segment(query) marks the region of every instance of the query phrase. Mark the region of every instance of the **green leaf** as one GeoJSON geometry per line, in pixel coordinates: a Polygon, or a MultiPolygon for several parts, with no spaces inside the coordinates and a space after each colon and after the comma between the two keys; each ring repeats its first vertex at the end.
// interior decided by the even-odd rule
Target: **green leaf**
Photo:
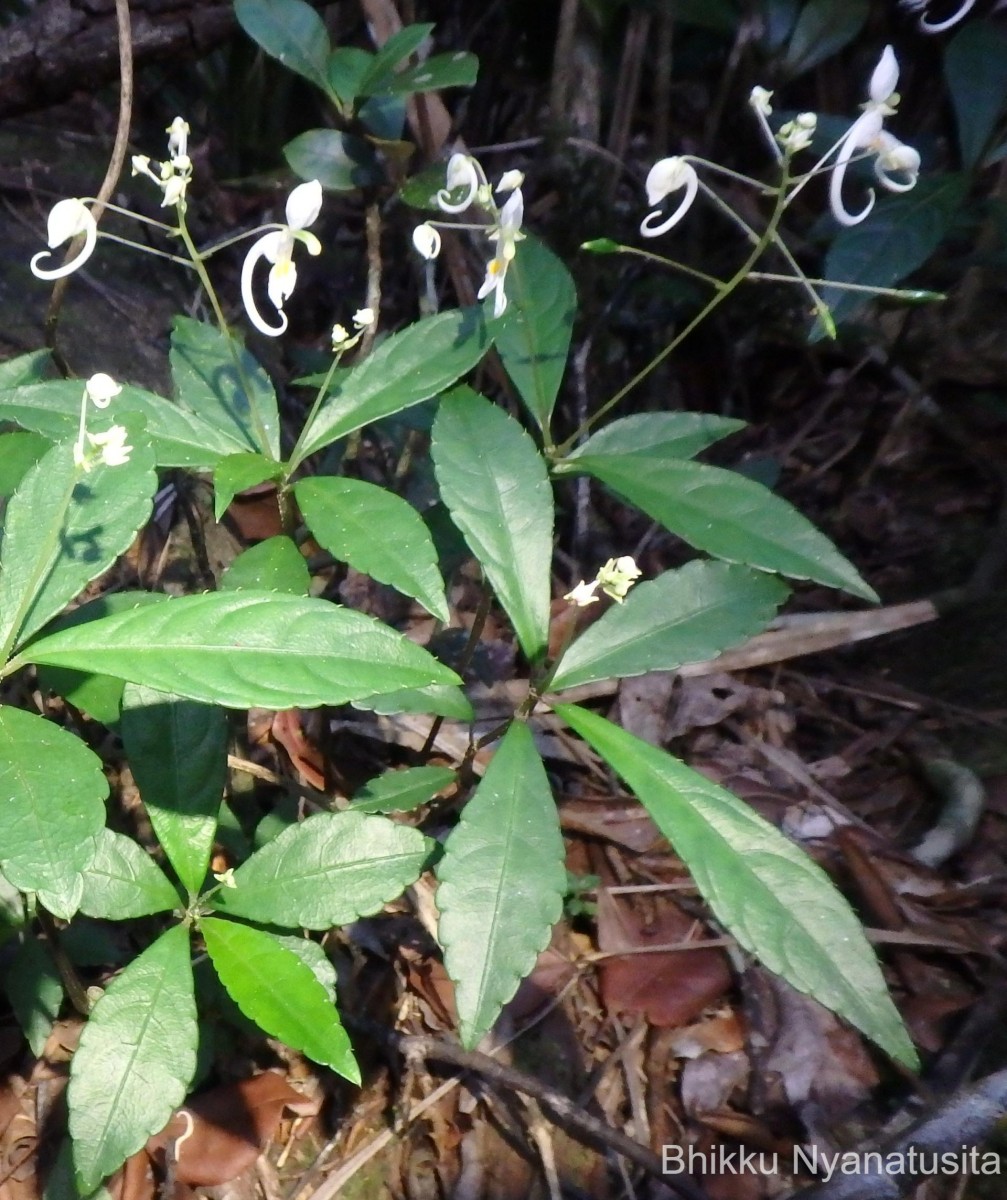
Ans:
{"type": "Polygon", "coordinates": [[[563,262],[539,240],[530,235],[518,245],[516,256],[507,272],[508,309],[493,326],[495,344],[504,366],[536,423],[547,437],[552,413],[565,370],[576,310],[576,293],[573,279],[563,262]]]}
{"type": "Polygon", "coordinates": [[[397,66],[406,58],[415,52],[431,34],[434,28],[432,23],[406,25],[391,35],[372,59],[368,72],[361,82],[358,94],[369,95],[385,90],[386,86],[393,77],[397,66]]]}
{"type": "Polygon", "coordinates": [[[53,370],[52,356],[49,350],[37,350],[0,363],[0,393],[12,388],[43,381],[53,370]]]}
{"type": "Polygon", "coordinates": [[[62,444],[54,447],[28,472],[8,504],[0,557],[0,643],[18,645],[63,609],[87,584],[100,575],[126,550],[149,517],[157,482],[151,449],[135,436],[129,462],[118,466],[97,465],[85,475],[74,465],[72,445],[62,444]]]}
{"type": "Polygon", "coordinates": [[[134,684],[125,687],[120,730],[127,758],[152,826],[176,874],[191,896],[199,892],[205,880],[217,826],[217,817],[227,777],[228,720],[223,709],[134,684]]]}
{"type": "Polygon", "coordinates": [[[1007,107],[1007,37],[999,26],[991,22],[970,21],[957,31],[945,50],[944,71],[955,112],[963,164],[970,169],[979,165],[999,119],[1007,107]]]}
{"type": "Polygon", "coordinates": [[[349,1039],[323,985],[301,957],[268,933],[229,921],[209,917],[201,919],[199,927],[215,970],[228,993],[244,1014],[266,1032],[315,1061],[327,1066],[354,1083],[360,1084],[360,1074],[349,1039]]]}
{"type": "Polygon", "coordinates": [[[315,477],[299,481],[293,490],[305,521],[318,543],[336,558],[349,563],[356,569],[420,601],[428,611],[446,624],[450,618],[443,582],[438,569],[436,552],[430,535],[419,514],[403,499],[384,488],[357,479],[315,477]]]}
{"type": "MultiPolygon", "coordinates": [[[[41,665],[37,670],[40,687],[61,696],[92,718],[110,727],[118,724],[125,682],[117,677],[41,665]]],[[[166,602],[168,598],[165,594],[142,592],[108,593],[84,604],[54,621],[47,628],[48,633],[80,625],[104,616],[150,604],[166,602]]]]}
{"type": "Polygon", "coordinates": [[[622,605],[617,604],[586,629],[563,655],[549,689],[554,691],[603,679],[631,677],[654,671],[672,671],[687,663],[705,661],[765,628],[789,593],[777,578],[728,563],[696,561],[634,587],[622,605]]]}
{"type": "Polygon", "coordinates": [[[277,480],[282,477],[283,467],[275,461],[252,451],[227,456],[219,461],[214,471],[214,518],[219,522],[237,494],[268,480],[277,480]]]}
{"type": "Polygon", "coordinates": [[[289,69],[328,92],[327,65],[330,49],[328,34],[321,16],[305,0],[235,0],[235,15],[243,30],[268,54],[289,69]]]}
{"type": "Polygon", "coordinates": [[[647,457],[656,457],[689,459],[719,440],[745,427],[744,421],[702,413],[686,412],[653,412],[639,414],[615,420],[593,435],[554,467],[554,472],[560,474],[589,469],[588,464],[594,456],[626,455],[637,454],[647,457]]]}
{"type": "MultiPolygon", "coordinates": [[[[130,385],[125,385],[114,400],[115,421],[126,424],[125,418],[134,413],[146,420],[146,437],[152,445],[158,467],[210,468],[224,455],[247,450],[247,445],[188,410],[158,395],[130,385]]],[[[70,441],[76,436],[84,384],[73,380],[58,380],[18,387],[0,395],[0,420],[8,420],[23,428],[40,434],[53,441],[70,441]]]]}
{"type": "Polygon", "coordinates": [[[43,944],[34,937],[28,937],[18,949],[7,970],[5,983],[7,994],[16,1018],[34,1055],[40,1058],[63,1001],[63,986],[50,954],[43,944]]]}
{"type": "Polygon", "coordinates": [[[408,811],[427,803],[439,792],[453,783],[456,777],[455,772],[449,768],[433,766],[421,766],[402,770],[390,770],[371,780],[354,796],[351,807],[355,811],[367,813],[379,813],[395,811],[408,811]]]}
{"type": "Polygon", "coordinates": [[[307,562],[294,541],[286,536],[278,535],[250,547],[237,556],[224,573],[220,581],[220,588],[224,591],[255,589],[266,590],[300,596],[308,596],[311,580],[307,562]]]}
{"type": "Polygon", "coordinates": [[[479,61],[477,55],[467,52],[456,52],[436,55],[414,66],[409,67],[387,79],[380,90],[393,95],[408,95],[455,87],[471,87],[476,83],[479,61]]]}
{"type": "Polygon", "coordinates": [[[353,702],[354,707],[384,715],[407,713],[440,715],[452,720],[470,723],[476,718],[471,703],[460,688],[450,685],[433,685],[422,689],[405,689],[353,702]]]}
{"type": "Polygon", "coordinates": [[[432,843],[417,830],[381,817],[346,811],[334,814],[316,814],[282,832],[260,849],[233,873],[235,888],[222,888],[214,894],[213,904],[222,911],[255,921],[289,927],[327,929],[376,912],[416,880],[429,859],[432,843]]]}
{"type": "Polygon", "coordinates": [[[869,16],[869,0],[810,0],[802,9],[792,33],[783,64],[784,70],[791,75],[797,75],[810,70],[815,66],[836,54],[856,38],[869,16]]]}
{"type": "Polygon", "coordinates": [[[29,469],[37,463],[51,447],[51,441],[38,434],[27,432],[13,432],[0,435],[0,497],[10,496],[16,489],[29,469]]]}
{"type": "Polygon", "coordinates": [[[445,967],[455,983],[462,1044],[471,1048],[486,1033],[550,939],[552,927],[559,918],[567,885],[562,836],[549,782],[529,729],[522,723],[511,724],[475,792],[462,811],[459,824],[448,837],[438,868],[439,939],[445,951],[445,967]]]}
{"type": "Polygon", "coordinates": [[[111,616],[38,639],[17,660],[102,672],[193,699],[235,708],[313,706],[345,703],[407,687],[424,687],[431,683],[458,683],[458,676],[423,650],[378,621],[322,600],[248,591],[189,596],[111,616]]]}
{"type": "Polygon", "coordinates": [[[79,905],[83,872],[93,859],[96,835],[105,823],[104,800],[109,790],[100,759],[77,738],[39,716],[6,706],[0,708],[0,867],[10,882],[22,890],[47,894],[47,906],[59,917],[69,920],[79,905]]]}
{"type": "Polygon", "coordinates": [[[581,464],[588,472],[695,547],[730,562],[737,562],[800,579],[810,579],[877,603],[878,597],[830,541],[790,504],[757,483],[737,473],[694,462],[634,455],[592,456],[581,464]]]}
{"type": "Polygon", "coordinates": [[[170,365],[176,396],[179,403],[249,450],[279,459],[280,447],[279,419],[276,395],[269,377],[253,356],[234,337],[230,338],[214,326],[183,316],[175,316],[171,336],[170,365]]]}
{"type": "MultiPolygon", "coordinates": [[[[833,242],[826,257],[824,273],[826,278],[873,287],[891,287],[898,284],[931,256],[959,217],[968,192],[968,177],[960,174],[944,174],[932,178],[922,177],[911,193],[881,198],[868,217],[858,225],[842,229],[833,242]]],[[[820,293],[837,324],[851,319],[873,301],[869,295],[825,287],[820,293]]],[[[823,335],[819,321],[812,333],[813,341],[823,335]]]]}
{"type": "Polygon", "coordinates": [[[317,179],[325,188],[336,191],[346,191],[383,182],[384,173],[373,146],[357,136],[326,129],[308,130],[285,145],[283,153],[291,169],[301,178],[307,180],[317,179]]]}
{"type": "Polygon", "coordinates": [[[697,886],[716,917],[747,950],[800,991],[811,996],[848,1021],[904,1065],[918,1070],[917,1056],[886,987],[878,962],[852,909],[817,864],[742,801],[676,759],[596,715],[574,706],[560,705],[554,710],[605,758],[632,789],[688,867],[697,886]]]}
{"type": "Polygon", "coordinates": [[[331,52],[327,65],[327,77],[330,90],[345,107],[349,108],[361,93],[361,85],[375,58],[373,54],[356,47],[338,47],[331,52]]]}
{"type": "Polygon", "coordinates": [[[315,978],[323,986],[328,1001],[332,1004],[336,1004],[336,992],[337,978],[335,968],[322,946],[304,936],[296,935],[281,935],[270,932],[269,936],[295,954],[311,971],[315,978]]]}
{"type": "Polygon", "coordinates": [[[304,434],[301,447],[290,463],[291,472],[308,456],[348,433],[437,395],[478,363],[490,346],[490,338],[478,307],[450,311],[423,319],[384,340],[368,358],[342,378],[304,434]]]}
{"type": "Polygon", "coordinates": [[[115,978],[92,1010],[71,1063],[68,1102],[75,1171],[81,1194],[86,1196],[167,1123],[173,1111],[184,1099],[195,1069],[198,1031],[187,928],[178,925],[168,930],[115,978]]]}
{"type": "Polygon", "coordinates": [[[512,623],[525,655],[532,661],[546,648],[548,638],[553,520],[553,500],[545,463],[528,434],[508,414],[465,386],[443,398],[433,429],[431,451],[443,500],[485,572],[512,623]]]}
{"type": "Polygon", "coordinates": [[[179,896],[166,877],[147,852],[129,837],[106,828],[98,832],[94,857],[84,873],[84,887],[79,910],[88,916],[112,920],[126,920],[180,907],[179,896]]]}

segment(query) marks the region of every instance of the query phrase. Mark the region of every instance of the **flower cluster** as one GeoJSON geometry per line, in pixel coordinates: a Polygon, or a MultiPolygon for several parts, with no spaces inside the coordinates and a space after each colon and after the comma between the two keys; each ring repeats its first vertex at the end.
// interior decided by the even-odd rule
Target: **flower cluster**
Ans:
{"type": "Polygon", "coordinates": [[[341,355],[358,344],[366,328],[374,324],[375,314],[372,308],[363,308],[355,312],[352,318],[356,331],[352,336],[343,325],[336,323],[332,329],[331,338],[333,353],[341,355]]]}
{"type": "Polygon", "coordinates": [[[875,154],[875,175],[882,186],[891,191],[908,191],[916,185],[920,164],[920,156],[916,150],[902,143],[892,134],[883,128],[885,118],[896,113],[899,97],[896,88],[899,72],[898,62],[891,46],[887,46],[870,80],[868,101],[864,104],[861,116],[856,120],[840,143],[830,183],[830,201],[833,214],[842,225],[851,226],[865,219],[874,206],[875,196],[872,190],[864,208],[857,214],[850,213],[843,204],[842,190],[847,168],[853,155],[859,151],[875,154]]]}
{"type": "Polygon", "coordinates": [[[104,432],[93,434],[86,431],[86,415],[89,401],[100,409],[105,409],[122,390],[120,385],[106,373],[96,373],[87,380],[82,398],[78,433],[73,450],[74,463],[87,473],[99,464],[113,467],[128,463],[133,447],[126,443],[127,431],[122,425],[114,425],[104,432]]]}
{"type": "MultiPolygon", "coordinates": [[[[474,204],[490,213],[492,226],[454,224],[449,227],[482,230],[496,245],[494,254],[487,265],[485,277],[478,293],[479,300],[494,294],[494,317],[500,317],[507,309],[505,283],[507,271],[516,254],[516,243],[525,236],[521,233],[524,211],[522,189],[523,173],[515,169],[505,172],[493,190],[482,168],[476,159],[463,153],[454,153],[448,161],[445,187],[436,193],[435,200],[441,212],[456,214],[466,211],[474,204]],[[493,197],[508,194],[508,198],[500,207],[493,197]],[[458,192],[462,193],[460,199],[454,199],[458,192]]],[[[439,222],[428,221],[414,229],[413,242],[418,252],[427,260],[436,259],[441,247],[441,236],[438,228],[439,222]]]]}
{"type": "Polygon", "coordinates": [[[598,601],[597,590],[599,589],[618,603],[623,603],[630,589],[642,573],[632,556],[623,556],[616,559],[609,559],[599,570],[596,577],[590,583],[582,581],[564,596],[565,600],[580,607],[584,607],[598,601]]]}
{"type": "MultiPolygon", "coordinates": [[[[887,45],[870,79],[869,96],[862,112],[839,141],[829,149],[810,174],[825,168],[834,155],[829,190],[831,211],[838,222],[849,227],[865,219],[876,201],[872,190],[864,207],[857,213],[850,212],[843,202],[843,188],[849,164],[859,158],[873,156],[875,175],[882,186],[891,191],[908,191],[916,185],[921,160],[917,151],[903,143],[884,127],[884,121],[895,113],[900,99],[895,89],[900,69],[892,47],[887,45]]],[[[702,186],[693,162],[688,157],[674,156],[660,160],[651,169],[646,180],[647,201],[653,209],[644,219],[639,230],[643,237],[656,237],[666,232],[684,217],[702,186]],[[670,215],[662,216],[662,201],[678,191],[685,193],[670,215]]],[[[776,157],[784,161],[810,146],[818,123],[816,113],[801,113],[774,132],[769,123],[772,93],[761,87],[754,87],[748,101],[776,157]]],[[[798,180],[791,195],[802,187],[810,175],[798,180]]],[[[957,20],[972,6],[968,3],[957,13],[957,20]]],[[[923,8],[927,0],[907,0],[923,8]]]]}
{"type": "MultiPolygon", "coordinates": [[[[294,246],[300,242],[312,256],[322,252],[318,238],[307,230],[319,216],[322,200],[322,186],[315,180],[296,186],[287,198],[285,222],[268,224],[224,241],[214,248],[219,249],[245,237],[258,237],[246,255],[241,272],[241,292],[247,315],[256,329],[268,336],[277,336],[287,329],[287,319],[282,308],[296,286],[297,272],[293,259],[294,246]],[[266,293],[279,315],[279,322],[270,325],[260,313],[251,288],[256,266],[264,258],[270,265],[266,293]]],[[[193,165],[188,153],[189,124],[178,115],[166,129],[168,136],[168,158],[152,167],[150,158],[140,155],[132,157],[133,175],[144,174],[156,184],[162,193],[161,207],[174,207],[178,215],[178,226],[170,226],[110,204],[106,206],[162,230],[165,234],[184,237],[193,261],[166,255],[174,260],[197,268],[206,283],[201,263],[213,252],[198,254],[188,238],[185,223],[186,192],[192,177],[193,165]]],[[[48,251],[39,252],[31,259],[31,270],[39,279],[52,280],[76,271],[92,256],[100,233],[85,197],[60,200],[49,213],[47,228],[48,251]],[[83,249],[69,262],[52,269],[40,265],[51,256],[51,251],[78,236],[84,236],[83,249]]],[[[151,248],[116,236],[116,240],[146,251],[151,248]]]]}
{"type": "Polygon", "coordinates": [[[132,176],[140,174],[147,175],[163,192],[161,207],[169,207],[184,204],[186,191],[192,175],[192,163],[187,152],[190,127],[181,116],[176,116],[165,131],[169,134],[168,145],[169,158],[159,164],[157,173],[152,169],[150,157],[142,155],[132,156],[132,176]]]}

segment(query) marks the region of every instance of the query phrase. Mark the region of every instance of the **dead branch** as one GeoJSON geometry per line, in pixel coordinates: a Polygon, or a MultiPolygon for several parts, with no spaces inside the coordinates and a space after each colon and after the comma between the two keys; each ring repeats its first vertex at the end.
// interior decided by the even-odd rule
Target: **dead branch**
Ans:
{"type": "MultiPolygon", "coordinates": [[[[92,91],[119,76],[119,50],[114,0],[44,0],[23,17],[0,29],[0,118],[34,111],[69,99],[78,90],[92,91]]],[[[153,61],[202,56],[226,39],[235,27],[232,3],[213,0],[131,0],[133,55],[138,67],[153,61]]]]}

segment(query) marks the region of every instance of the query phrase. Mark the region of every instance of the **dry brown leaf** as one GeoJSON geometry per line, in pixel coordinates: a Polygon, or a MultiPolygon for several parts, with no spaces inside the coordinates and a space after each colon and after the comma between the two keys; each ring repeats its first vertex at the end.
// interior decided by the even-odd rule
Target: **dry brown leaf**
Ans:
{"type": "MultiPolygon", "coordinates": [[[[600,967],[601,996],[606,1006],[613,1012],[643,1012],[653,1026],[671,1026],[683,1024],[693,1019],[728,990],[733,979],[727,956],[717,947],[664,953],[632,954],[603,960],[600,967]]],[[[656,916],[648,922],[630,902],[612,896],[604,887],[598,894],[598,928],[599,948],[607,954],[633,948],[674,944],[696,935],[695,922],[667,897],[656,902],[656,916]]]]}
{"type": "Polygon", "coordinates": [[[302,1116],[317,1115],[319,1104],[294,1090],[278,1072],[268,1071],[251,1078],[223,1085],[195,1097],[173,1117],[163,1131],[148,1141],[147,1150],[157,1163],[163,1164],[166,1144],[180,1141],[176,1165],[177,1181],[196,1187],[218,1186],[235,1178],[254,1164],[259,1155],[274,1135],[285,1109],[302,1116]],[[192,1114],[192,1133],[183,1139],[189,1126],[185,1113],[192,1114]]]}

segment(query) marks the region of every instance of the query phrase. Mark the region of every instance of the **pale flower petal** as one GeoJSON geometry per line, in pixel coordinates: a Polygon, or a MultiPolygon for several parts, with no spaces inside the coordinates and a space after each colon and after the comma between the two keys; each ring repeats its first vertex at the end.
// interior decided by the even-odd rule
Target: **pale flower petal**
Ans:
{"type": "Polygon", "coordinates": [[[434,259],[439,255],[441,248],[441,235],[435,227],[427,223],[419,224],[414,230],[412,237],[414,247],[421,256],[428,261],[434,259]]]}
{"type": "Polygon", "coordinates": [[[475,200],[480,184],[480,174],[475,162],[471,157],[463,153],[455,153],[449,158],[446,175],[446,187],[436,193],[436,203],[443,212],[458,213],[466,210],[475,200]],[[466,194],[460,202],[454,204],[451,200],[451,193],[459,187],[466,188],[466,194]]]}
{"type": "Polygon", "coordinates": [[[525,177],[523,172],[517,169],[511,169],[504,173],[501,177],[495,189],[497,193],[502,193],[514,190],[522,186],[525,177]]]}
{"type": "Polygon", "coordinates": [[[363,328],[371,326],[375,321],[375,314],[373,309],[369,307],[359,309],[355,312],[352,319],[355,325],[359,328],[363,328]]]}
{"type": "Polygon", "coordinates": [[[659,205],[669,194],[684,188],[686,193],[679,205],[664,221],[656,224],[661,215],[659,210],[649,213],[642,223],[639,231],[646,237],[655,237],[664,233],[680,221],[694,201],[698,191],[699,181],[694,167],[684,159],[677,156],[661,160],[653,166],[647,176],[646,188],[649,205],[659,205]]]}
{"type": "Polygon", "coordinates": [[[323,199],[322,187],[318,179],[296,186],[289,195],[286,205],[286,225],[293,230],[302,230],[312,225],[319,216],[323,199]]]}
{"type": "Polygon", "coordinates": [[[97,225],[90,211],[81,199],[70,198],[59,201],[50,212],[47,224],[47,241],[51,250],[82,234],[85,236],[85,244],[76,258],[60,267],[49,270],[38,265],[41,261],[52,257],[48,251],[39,252],[31,260],[31,270],[37,278],[48,280],[56,279],[70,274],[84,264],[94,251],[97,241],[97,225]]]}
{"type": "Polygon", "coordinates": [[[867,203],[859,213],[852,213],[845,208],[842,197],[843,184],[850,160],[857,150],[870,146],[882,132],[883,116],[878,110],[868,110],[861,115],[849,130],[840,147],[830,179],[830,204],[833,215],[840,224],[849,227],[857,224],[864,220],[874,207],[875,199],[874,192],[869,190],[867,203]]]}
{"type": "Polygon", "coordinates": [[[876,104],[885,104],[894,93],[898,82],[899,74],[899,65],[892,46],[887,44],[871,77],[868,91],[871,103],[876,104]]]}
{"type": "Polygon", "coordinates": [[[180,116],[176,116],[166,130],[169,135],[168,146],[169,155],[172,160],[182,159],[187,161],[187,141],[190,130],[188,123],[180,116]]]}
{"type": "Polygon", "coordinates": [[[100,409],[106,408],[114,397],[121,393],[122,387],[107,373],[100,372],[90,376],[85,385],[85,390],[88,398],[100,409]]]}
{"type": "Polygon", "coordinates": [[[598,602],[599,598],[595,593],[598,586],[598,581],[594,580],[588,583],[582,580],[567,594],[562,598],[570,603],[582,607],[598,602]]]}
{"type": "Polygon", "coordinates": [[[133,449],[126,441],[128,434],[126,428],[120,425],[114,425],[104,432],[95,434],[88,433],[87,438],[90,443],[101,451],[100,460],[104,465],[112,467],[123,465],[128,462],[133,449]]]}
{"type": "Polygon", "coordinates": [[[275,263],[275,258],[270,258],[269,251],[275,245],[276,233],[269,233],[256,241],[250,249],[243,263],[241,277],[241,293],[246,312],[253,326],[260,332],[268,336],[280,336],[287,328],[288,322],[284,313],[280,310],[280,323],[275,326],[268,325],[257,309],[252,288],[253,277],[255,268],[260,259],[267,258],[275,263]]]}

